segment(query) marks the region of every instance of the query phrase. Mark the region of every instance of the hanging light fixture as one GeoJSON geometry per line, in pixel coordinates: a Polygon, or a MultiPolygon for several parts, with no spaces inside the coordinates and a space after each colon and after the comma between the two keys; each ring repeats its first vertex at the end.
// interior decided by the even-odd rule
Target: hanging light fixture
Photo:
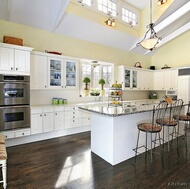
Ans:
{"type": "Polygon", "coordinates": [[[115,19],[114,19],[111,17],[109,17],[105,22],[106,25],[114,27],[115,25],[115,19]]]}
{"type": "Polygon", "coordinates": [[[162,39],[161,37],[157,37],[157,35],[154,29],[155,24],[153,23],[152,22],[152,0],[150,0],[150,24],[146,27],[148,28],[147,32],[146,32],[144,37],[142,41],[138,43],[137,42],[137,46],[142,46],[143,48],[151,51],[156,48],[156,46],[160,43],[162,39]]]}
{"type": "Polygon", "coordinates": [[[158,0],[157,6],[158,5],[159,6],[164,4],[168,1],[166,0],[158,0]]]}

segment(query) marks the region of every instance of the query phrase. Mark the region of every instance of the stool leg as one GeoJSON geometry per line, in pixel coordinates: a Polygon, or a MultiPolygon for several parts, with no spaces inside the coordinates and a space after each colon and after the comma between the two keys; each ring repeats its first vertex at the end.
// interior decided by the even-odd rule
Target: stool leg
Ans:
{"type": "Polygon", "coordinates": [[[135,152],[135,158],[133,163],[135,166],[136,161],[137,153],[138,146],[140,133],[140,129],[138,132],[137,142],[135,152]]]}
{"type": "Polygon", "coordinates": [[[146,138],[145,151],[146,149],[145,154],[145,161],[147,157],[147,131],[146,133],[146,138]]]}
{"type": "MultiPolygon", "coordinates": [[[[161,153],[160,151],[161,155],[161,160],[163,168],[164,168],[163,157],[163,151],[161,147],[160,148],[161,150],[160,149],[161,153]]],[[[159,143],[160,145],[161,146],[161,141],[160,132],[158,133],[159,137],[159,143]]]]}
{"type": "Polygon", "coordinates": [[[2,169],[3,183],[3,188],[6,189],[7,187],[6,188],[7,184],[7,177],[6,179],[7,175],[7,171],[6,164],[6,159],[5,161],[2,165],[2,169]]]}

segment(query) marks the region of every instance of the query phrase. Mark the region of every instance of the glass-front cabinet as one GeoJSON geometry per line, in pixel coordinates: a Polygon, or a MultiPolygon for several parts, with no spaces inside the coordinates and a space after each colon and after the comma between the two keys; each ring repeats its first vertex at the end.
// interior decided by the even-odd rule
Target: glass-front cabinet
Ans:
{"type": "Polygon", "coordinates": [[[77,86],[77,61],[70,60],[66,60],[65,62],[66,70],[66,79],[65,88],[76,88],[77,86]]]}
{"type": "Polygon", "coordinates": [[[124,83],[124,87],[127,89],[136,89],[137,87],[137,71],[135,70],[125,69],[124,77],[125,77],[124,83]]]}
{"type": "Polygon", "coordinates": [[[49,56],[48,60],[49,64],[48,63],[49,67],[49,87],[57,88],[61,88],[62,87],[63,89],[63,72],[64,74],[63,69],[63,59],[54,58],[50,58],[49,56]]]}
{"type": "Polygon", "coordinates": [[[122,66],[118,66],[118,83],[122,83],[122,88],[123,90],[130,89],[128,90],[134,89],[138,89],[138,70],[129,68],[122,66]]]}

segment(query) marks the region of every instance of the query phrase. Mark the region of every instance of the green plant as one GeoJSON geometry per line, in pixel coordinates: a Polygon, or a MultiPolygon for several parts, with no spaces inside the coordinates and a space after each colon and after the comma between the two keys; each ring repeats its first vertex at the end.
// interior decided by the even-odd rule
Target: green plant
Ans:
{"type": "Polygon", "coordinates": [[[83,80],[84,84],[85,82],[85,86],[84,90],[88,90],[88,85],[90,82],[90,78],[89,77],[85,77],[83,80]]]}
{"type": "Polygon", "coordinates": [[[101,85],[101,90],[104,90],[103,87],[105,83],[105,80],[103,78],[99,80],[99,84],[101,85]]]}

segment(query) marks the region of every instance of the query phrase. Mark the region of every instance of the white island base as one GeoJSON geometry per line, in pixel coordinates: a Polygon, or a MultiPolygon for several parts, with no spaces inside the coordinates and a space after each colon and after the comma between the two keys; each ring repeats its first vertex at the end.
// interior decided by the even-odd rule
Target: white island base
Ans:
{"type": "MultiPolygon", "coordinates": [[[[135,152],[133,150],[136,146],[138,130],[137,127],[137,123],[146,121],[151,119],[152,112],[144,112],[142,113],[132,114],[113,117],[97,113],[91,113],[91,151],[112,165],[115,165],[126,160],[135,156],[135,152]]],[[[139,146],[145,145],[145,132],[140,132],[139,146]]],[[[167,142],[168,131],[165,127],[165,139],[167,142]]],[[[148,133],[148,147],[150,147],[150,136],[148,133]]],[[[183,126],[180,132],[183,133],[183,126]]],[[[171,128],[169,132],[172,132],[171,128]]],[[[144,150],[142,147],[142,153],[144,150]]],[[[162,138],[162,132],[161,135],[162,138]]]]}
{"type": "MultiPolygon", "coordinates": [[[[137,127],[137,123],[143,120],[150,119],[151,113],[152,112],[145,112],[143,113],[133,114],[113,117],[105,115],[94,113],[91,114],[91,151],[93,152],[108,162],[112,165],[115,165],[130,158],[134,156],[135,154],[133,150],[136,146],[137,136],[138,131],[137,127]]],[[[145,135],[143,136],[139,138],[141,139],[138,144],[144,144],[145,139],[145,135]]]]}

